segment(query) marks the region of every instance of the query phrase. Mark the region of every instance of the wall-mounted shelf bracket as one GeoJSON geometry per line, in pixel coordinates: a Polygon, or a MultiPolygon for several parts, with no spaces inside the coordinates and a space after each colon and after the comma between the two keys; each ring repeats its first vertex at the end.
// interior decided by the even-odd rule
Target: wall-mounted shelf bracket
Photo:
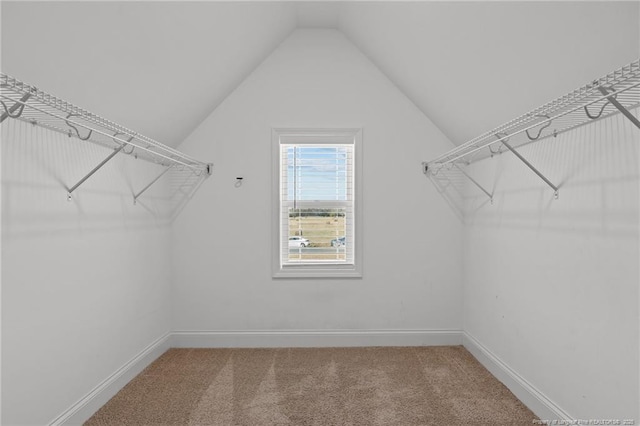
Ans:
{"type": "Polygon", "coordinates": [[[67,200],[71,202],[71,194],[90,177],[95,173],[101,168],[116,155],[127,145],[123,144],[116,149],[100,163],[95,167],[77,183],[67,191],[67,200]]]}
{"type": "MultiPolygon", "coordinates": [[[[640,128],[640,121],[626,108],[619,102],[617,100],[615,96],[608,96],[607,100],[617,109],[631,121],[636,127],[640,128]]],[[[597,88],[603,95],[607,96],[609,92],[605,87],[601,86],[597,88]]]]}
{"type": "Polygon", "coordinates": [[[599,119],[607,118],[620,112],[631,121],[636,127],[640,128],[640,121],[637,117],[638,107],[640,107],[640,58],[561,97],[547,103],[506,123],[484,133],[458,146],[423,165],[431,176],[436,176],[438,171],[453,164],[470,164],[510,150],[545,182],[554,190],[554,196],[558,197],[558,187],[552,183],[515,150],[527,144],[553,137],[599,119]],[[498,145],[497,149],[491,148],[498,145]]]}
{"type": "Polygon", "coordinates": [[[525,132],[527,136],[530,141],[534,141],[539,139],[541,135],[543,130],[550,126],[552,124],[552,120],[550,119],[549,115],[545,114],[538,114],[537,117],[545,118],[547,119],[546,124],[539,128],[537,133],[536,136],[533,136],[529,133],[529,129],[525,129],[525,132]]]}
{"type": "MultiPolygon", "coordinates": [[[[510,136],[506,133],[503,132],[499,132],[495,134],[495,136],[498,140],[499,141],[508,141],[510,136]]],[[[499,145],[496,151],[492,150],[491,146],[489,144],[488,149],[489,149],[491,158],[493,158],[493,156],[498,154],[502,154],[503,151],[502,151],[500,146],[499,145]]]]}
{"type": "Polygon", "coordinates": [[[134,206],[137,202],[137,199],[148,189],[170,170],[171,170],[173,166],[169,166],[160,174],[152,181],[139,192],[133,196],[133,202],[134,206]]]}
{"type": "MultiPolygon", "coordinates": [[[[83,141],[86,141],[90,139],[93,132],[93,130],[89,130],[88,134],[85,136],[81,136],[79,131],[78,128],[69,122],[69,118],[80,115],[78,114],[69,113],[66,118],[65,121],[68,127],[74,130],[75,132],[75,136],[79,139],[83,141]]],[[[70,137],[74,136],[70,129],[68,132],[68,136],[70,137]]]]}
{"type": "MultiPolygon", "coordinates": [[[[70,202],[74,191],[119,153],[131,155],[136,160],[140,159],[163,168],[162,174],[155,179],[141,191],[133,196],[134,202],[169,169],[172,169],[171,184],[182,182],[179,187],[190,187],[197,188],[207,178],[212,175],[213,165],[195,159],[175,149],[109,120],[83,109],[12,77],[0,72],[0,123],[4,124],[11,118],[19,122],[26,123],[82,141],[106,148],[109,155],[74,185],[67,188],[67,198],[70,202]]],[[[186,202],[186,198],[173,197],[174,193],[161,207],[176,207],[175,203],[179,204],[186,202]]]]}
{"type": "Polygon", "coordinates": [[[122,126],[76,106],[5,74],[0,72],[0,122],[6,121],[6,118],[13,118],[19,121],[30,123],[84,141],[115,149],[120,148],[123,144],[128,146],[120,153],[133,155],[136,159],[140,158],[153,163],[165,166],[170,165],[185,167],[204,177],[209,175],[204,173],[208,164],[190,157],[172,148],[122,126]]]}
{"type": "Polygon", "coordinates": [[[454,167],[457,169],[467,178],[477,187],[481,190],[489,197],[491,204],[493,204],[493,194],[488,191],[474,179],[467,173],[455,163],[453,163],[454,167]]]}
{"type": "Polygon", "coordinates": [[[0,117],[0,123],[2,123],[5,119],[10,117],[17,118],[21,116],[25,106],[25,104],[30,97],[31,97],[31,93],[27,93],[21,97],[19,102],[15,102],[12,106],[8,108],[4,102],[0,101],[4,107],[5,111],[0,117]],[[19,109],[20,111],[14,115],[14,112],[19,109]]]}
{"type": "Polygon", "coordinates": [[[510,145],[506,141],[502,140],[503,145],[505,146],[519,159],[537,175],[549,186],[554,190],[554,198],[558,200],[559,194],[559,188],[555,185],[539,171],[528,161],[518,152],[510,145]]]}

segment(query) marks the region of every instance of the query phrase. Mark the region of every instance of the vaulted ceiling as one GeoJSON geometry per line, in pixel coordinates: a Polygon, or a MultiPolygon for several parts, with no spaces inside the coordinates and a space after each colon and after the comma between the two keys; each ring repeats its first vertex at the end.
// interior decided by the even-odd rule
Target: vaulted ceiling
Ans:
{"type": "Polygon", "coordinates": [[[176,146],[207,116],[297,27],[335,28],[343,32],[407,97],[457,145],[640,57],[640,2],[629,2],[293,2],[1,2],[2,18],[1,70],[6,73],[168,145],[176,146]]]}

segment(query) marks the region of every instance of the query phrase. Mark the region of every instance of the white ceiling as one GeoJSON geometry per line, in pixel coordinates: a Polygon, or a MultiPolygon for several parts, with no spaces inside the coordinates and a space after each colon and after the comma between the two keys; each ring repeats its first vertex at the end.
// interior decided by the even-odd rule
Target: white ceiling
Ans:
{"type": "Polygon", "coordinates": [[[457,145],[567,93],[640,57],[640,2],[451,2],[353,3],[340,5],[340,29],[457,145]]]}
{"type": "Polygon", "coordinates": [[[1,71],[166,144],[176,146],[208,115],[297,27],[335,27],[344,33],[457,145],[640,57],[640,2],[211,2],[4,2],[0,3],[2,18],[1,71]]]}
{"type": "Polygon", "coordinates": [[[296,10],[298,26],[306,28],[332,28],[337,29],[339,25],[339,8],[337,2],[301,2],[296,4],[296,10]]]}
{"type": "Polygon", "coordinates": [[[296,27],[297,21],[294,4],[278,3],[140,2],[8,2],[2,1],[2,71],[88,110],[169,145],[176,146],[238,86],[296,27]]]}

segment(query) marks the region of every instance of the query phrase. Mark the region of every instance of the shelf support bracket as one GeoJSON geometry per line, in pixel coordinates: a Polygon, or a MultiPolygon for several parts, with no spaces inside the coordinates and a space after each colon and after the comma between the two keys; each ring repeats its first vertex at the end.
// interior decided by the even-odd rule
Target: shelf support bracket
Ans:
{"type": "Polygon", "coordinates": [[[21,116],[24,109],[26,101],[31,97],[31,93],[26,93],[19,101],[14,103],[11,107],[7,108],[3,101],[2,104],[4,108],[5,112],[0,116],[0,124],[8,117],[17,118],[21,116]],[[19,113],[13,114],[17,109],[20,109],[19,113]]]}
{"type": "MultiPolygon", "coordinates": [[[[83,141],[89,140],[94,130],[90,130],[88,134],[86,136],[82,137],[79,132],[78,128],[71,124],[68,120],[70,118],[74,116],[79,116],[79,114],[69,113],[66,118],[65,121],[67,125],[75,131],[77,138],[83,141]]],[[[69,131],[68,136],[71,137],[72,135],[71,131],[69,131]]]]}
{"type": "Polygon", "coordinates": [[[539,171],[519,153],[513,147],[503,140],[502,143],[519,159],[537,175],[549,186],[554,190],[554,197],[557,199],[559,195],[559,188],[556,186],[539,171]]]}
{"type": "MultiPolygon", "coordinates": [[[[495,137],[501,142],[508,141],[510,136],[506,133],[502,132],[499,132],[495,134],[495,137]]],[[[495,151],[492,150],[490,145],[488,145],[488,148],[492,157],[497,154],[502,154],[501,148],[499,145],[497,150],[495,151]]]]}
{"type": "Polygon", "coordinates": [[[71,194],[90,177],[95,173],[116,155],[127,145],[123,144],[116,149],[100,163],[72,187],[68,190],[67,199],[69,201],[71,201],[71,194]]]}
{"type": "Polygon", "coordinates": [[[455,163],[453,163],[454,167],[457,169],[466,177],[476,186],[481,190],[489,197],[491,204],[493,204],[493,195],[490,193],[481,185],[467,173],[455,163]]]}
{"type": "MultiPolygon", "coordinates": [[[[640,128],[640,122],[634,115],[615,99],[615,96],[607,96],[607,100],[613,105],[624,115],[637,127],[640,128]]],[[[600,86],[598,89],[605,96],[609,94],[609,93],[605,87],[600,86]]]]}
{"type": "Polygon", "coordinates": [[[537,117],[547,118],[547,122],[543,126],[538,129],[538,132],[536,136],[531,136],[528,129],[525,132],[527,136],[530,141],[534,141],[539,139],[541,135],[543,130],[548,127],[552,124],[552,120],[550,119],[549,115],[545,114],[538,114],[537,117]]]}
{"type": "Polygon", "coordinates": [[[139,192],[138,193],[134,195],[133,200],[134,206],[137,202],[137,199],[148,189],[170,170],[173,166],[168,166],[165,170],[146,186],[139,192]]]}

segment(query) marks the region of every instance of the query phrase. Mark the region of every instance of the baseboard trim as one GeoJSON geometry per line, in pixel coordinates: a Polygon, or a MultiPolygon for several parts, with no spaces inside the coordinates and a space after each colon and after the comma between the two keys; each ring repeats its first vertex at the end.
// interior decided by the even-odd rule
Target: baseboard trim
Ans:
{"type": "Polygon", "coordinates": [[[462,336],[463,346],[486,368],[499,380],[521,401],[542,420],[558,420],[573,421],[572,417],[534,386],[516,372],[469,333],[464,332],[462,336]]]}
{"type": "Polygon", "coordinates": [[[374,346],[429,346],[462,345],[462,330],[285,330],[281,331],[265,330],[251,330],[249,331],[176,331],[172,333],[172,346],[179,348],[252,348],[263,347],[267,348],[276,347],[351,347],[374,346]]]}
{"type": "Polygon", "coordinates": [[[170,343],[171,333],[166,333],[148,346],[138,354],[112,374],[90,392],[49,424],[51,426],[58,426],[81,425],[87,420],[100,408],[130,381],[145,368],[171,347],[170,343]]]}
{"type": "Polygon", "coordinates": [[[485,367],[541,419],[571,421],[572,417],[494,354],[469,333],[458,330],[412,330],[278,330],[220,331],[177,331],[163,335],[125,364],[48,425],[55,426],[81,425],[140,372],[170,348],[254,348],[299,347],[353,347],[376,346],[429,346],[462,345],[485,367]]]}

